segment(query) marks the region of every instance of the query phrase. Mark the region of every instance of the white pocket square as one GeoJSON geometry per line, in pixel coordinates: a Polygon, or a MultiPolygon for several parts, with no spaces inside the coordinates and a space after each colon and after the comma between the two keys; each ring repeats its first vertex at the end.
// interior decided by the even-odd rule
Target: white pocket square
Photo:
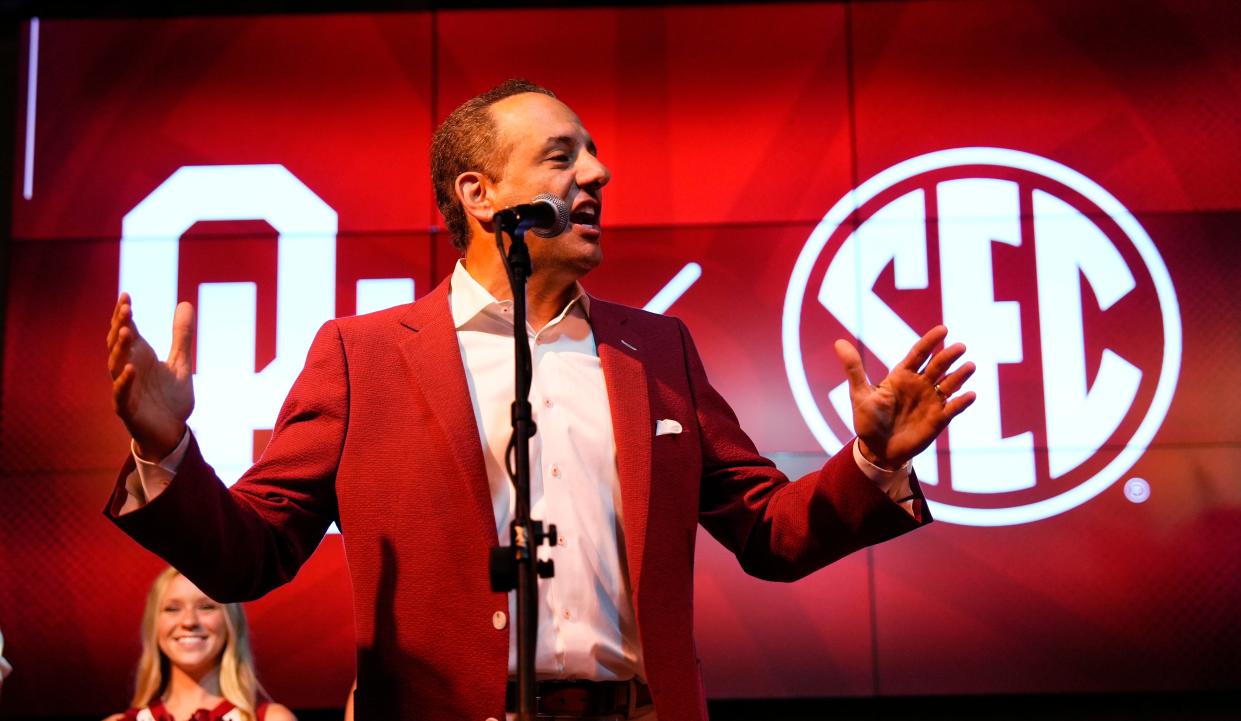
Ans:
{"type": "Polygon", "coordinates": [[[669,434],[680,434],[683,429],[681,425],[678,421],[671,419],[661,419],[656,422],[655,435],[658,436],[669,434]]]}

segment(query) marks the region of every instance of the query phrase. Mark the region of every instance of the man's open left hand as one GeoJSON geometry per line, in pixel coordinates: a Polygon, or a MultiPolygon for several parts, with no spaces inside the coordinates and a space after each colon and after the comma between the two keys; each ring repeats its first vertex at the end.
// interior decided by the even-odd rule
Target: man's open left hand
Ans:
{"type": "Polygon", "coordinates": [[[965,345],[958,343],[933,353],[946,337],[947,329],[941,325],[930,330],[916,343],[905,358],[877,385],[872,385],[866,375],[859,352],[854,345],[844,340],[837,340],[834,347],[848,378],[854,415],[854,426],[863,455],[878,466],[890,469],[899,467],[930,445],[951,420],[976,400],[972,390],[953,397],[975,370],[974,363],[967,362],[948,374],[949,369],[965,353],[965,345]]]}

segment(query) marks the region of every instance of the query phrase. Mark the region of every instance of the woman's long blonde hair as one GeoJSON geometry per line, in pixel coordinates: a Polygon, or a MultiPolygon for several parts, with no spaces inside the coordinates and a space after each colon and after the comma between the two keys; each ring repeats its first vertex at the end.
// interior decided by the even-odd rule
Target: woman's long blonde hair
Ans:
{"type": "MultiPolygon", "coordinates": [[[[224,610],[228,636],[222,653],[219,678],[222,696],[240,710],[244,721],[254,721],[259,697],[268,698],[267,693],[257,679],[248,637],[248,626],[244,612],[239,603],[220,604],[224,610]]],[[[131,704],[135,708],[147,707],[165,692],[170,676],[170,661],[159,647],[156,620],[161,608],[161,601],[171,582],[181,573],[170,566],[157,576],[147,595],[142,621],[142,651],[136,671],[135,691],[131,704]]]]}

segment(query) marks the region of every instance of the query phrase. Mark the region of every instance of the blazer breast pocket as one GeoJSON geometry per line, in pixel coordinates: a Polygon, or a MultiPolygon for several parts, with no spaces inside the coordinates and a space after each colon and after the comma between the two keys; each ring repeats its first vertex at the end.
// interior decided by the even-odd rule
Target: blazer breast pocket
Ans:
{"type": "Polygon", "coordinates": [[[683,428],[679,422],[673,419],[661,419],[656,421],[655,432],[656,437],[667,435],[679,435],[683,432],[683,428]]]}

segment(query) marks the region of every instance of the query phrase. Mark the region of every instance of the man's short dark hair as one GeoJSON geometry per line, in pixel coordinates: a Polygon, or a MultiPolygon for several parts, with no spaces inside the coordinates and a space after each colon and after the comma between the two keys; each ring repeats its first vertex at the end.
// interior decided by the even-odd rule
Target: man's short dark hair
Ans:
{"type": "Polygon", "coordinates": [[[503,99],[523,93],[537,93],[555,97],[551,91],[524,79],[514,78],[505,81],[491,89],[467,101],[450,113],[433,135],[431,147],[431,174],[437,205],[452,236],[453,246],[464,252],[468,239],[468,225],[463,207],[456,194],[455,187],[456,178],[464,172],[478,171],[493,180],[500,180],[499,175],[507,160],[508,148],[498,148],[496,126],[490,112],[490,106],[503,99]]]}

